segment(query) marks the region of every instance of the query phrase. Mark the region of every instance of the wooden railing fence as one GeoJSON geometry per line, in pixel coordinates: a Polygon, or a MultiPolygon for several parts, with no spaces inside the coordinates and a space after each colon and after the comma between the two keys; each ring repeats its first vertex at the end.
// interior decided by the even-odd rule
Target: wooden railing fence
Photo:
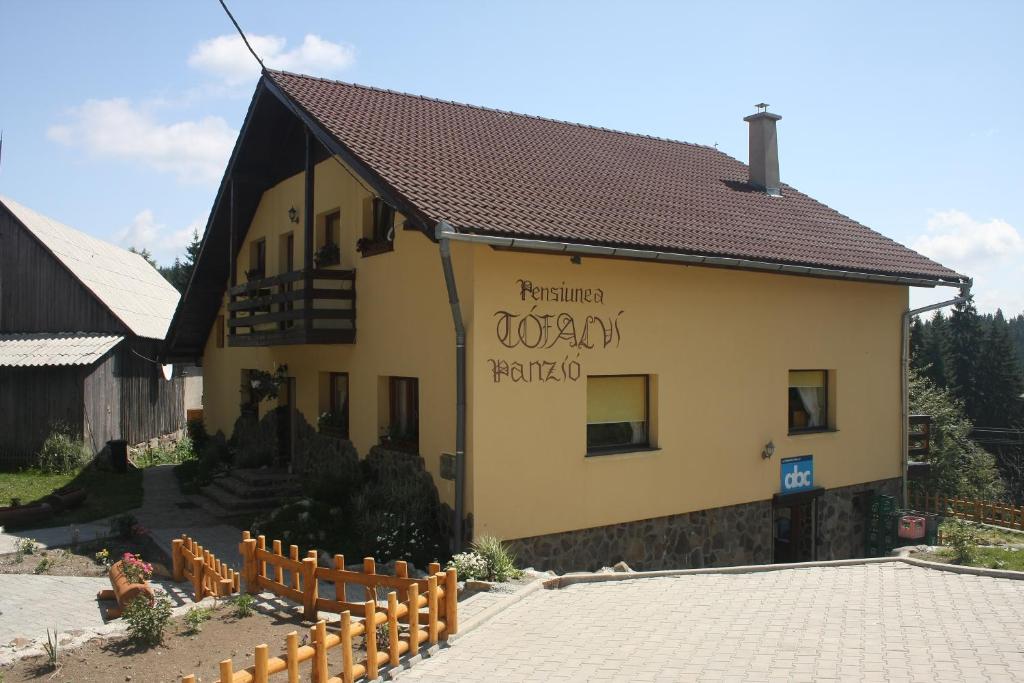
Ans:
{"type": "Polygon", "coordinates": [[[911,499],[912,507],[923,512],[929,512],[1017,530],[1024,530],[1024,506],[1015,506],[1002,502],[943,497],[938,495],[920,494],[912,494],[911,499]]]}
{"type": "MultiPolygon", "coordinates": [[[[270,658],[267,644],[256,646],[252,666],[236,672],[231,659],[221,661],[219,683],[267,683],[271,675],[287,671],[288,683],[299,683],[299,664],[311,661],[311,680],[315,683],[351,683],[378,678],[381,666],[398,666],[403,655],[416,653],[423,644],[434,644],[458,632],[457,575],[453,568],[442,573],[439,563],[430,564],[426,579],[409,578],[407,562],[396,562],[395,575],[377,574],[374,558],[364,558],[362,572],[346,570],[344,555],[334,555],[332,568],[318,566],[316,550],[309,550],[301,560],[298,546],[290,545],[287,557],[279,540],[273,540],[268,551],[265,536],[254,538],[244,531],[240,549],[243,559],[242,577],[245,591],[250,593],[269,592],[302,605],[305,619],[316,619],[318,612],[338,612],[337,633],[328,632],[328,623],[321,620],[311,627],[309,645],[299,646],[297,631],[287,635],[285,655],[270,658]],[[340,648],[341,670],[339,676],[329,677],[328,650],[340,648]],[[365,602],[348,602],[346,592],[348,584],[363,586],[365,602]],[[335,599],[319,597],[320,581],[332,583],[335,588],[335,599]],[[353,649],[353,639],[363,636],[365,655],[357,661],[353,649]],[[383,605],[378,601],[377,588],[390,589],[383,605]],[[385,626],[383,643],[378,642],[378,630],[385,626]]],[[[181,683],[195,683],[195,676],[185,676],[181,683]]]]}
{"type": "Polygon", "coordinates": [[[172,540],[172,552],[173,580],[178,583],[187,580],[193,585],[193,601],[198,602],[207,596],[222,597],[239,592],[240,582],[240,575],[191,538],[183,534],[181,538],[172,540]]]}

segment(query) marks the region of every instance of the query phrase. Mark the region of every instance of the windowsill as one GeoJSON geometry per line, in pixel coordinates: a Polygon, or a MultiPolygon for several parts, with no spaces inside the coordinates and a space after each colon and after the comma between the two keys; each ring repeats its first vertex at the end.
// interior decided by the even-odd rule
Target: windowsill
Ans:
{"type": "Polygon", "coordinates": [[[366,244],[360,252],[363,257],[367,257],[390,252],[394,250],[394,243],[385,241],[386,242],[371,242],[366,244]]]}
{"type": "Polygon", "coordinates": [[[816,428],[812,429],[790,430],[787,436],[797,436],[819,434],[836,433],[840,431],[836,428],[816,428]]]}
{"type": "Polygon", "coordinates": [[[585,457],[589,458],[594,457],[598,457],[608,455],[617,455],[635,453],[641,453],[654,452],[662,450],[660,447],[652,446],[623,446],[625,447],[603,449],[586,452],[585,457]]]}

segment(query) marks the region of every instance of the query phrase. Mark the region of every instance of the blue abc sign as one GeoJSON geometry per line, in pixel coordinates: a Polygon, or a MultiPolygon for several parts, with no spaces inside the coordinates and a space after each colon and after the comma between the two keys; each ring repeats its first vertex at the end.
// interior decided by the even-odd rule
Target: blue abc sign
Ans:
{"type": "Polygon", "coordinates": [[[808,455],[786,458],[780,460],[780,492],[785,493],[792,493],[810,489],[814,487],[813,474],[813,455],[808,455]]]}

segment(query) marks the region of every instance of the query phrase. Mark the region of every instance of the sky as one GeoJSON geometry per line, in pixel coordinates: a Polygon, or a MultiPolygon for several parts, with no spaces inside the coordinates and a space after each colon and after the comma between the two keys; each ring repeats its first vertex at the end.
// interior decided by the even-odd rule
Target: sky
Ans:
{"type": "MultiPolygon", "coordinates": [[[[429,96],[716,146],[740,160],[747,160],[747,116],[763,100],[778,114],[782,181],[902,243],[974,278],[976,302],[981,311],[1024,312],[1024,126],[1024,75],[1018,50],[1024,9],[1021,2],[602,2],[275,2],[228,0],[233,12],[268,66],[429,96]]],[[[0,126],[3,130],[0,193],[85,232],[124,246],[147,247],[163,265],[181,254],[193,230],[202,230],[259,73],[216,0],[137,2],[0,0],[0,126]]],[[[951,298],[953,289],[912,289],[912,306],[951,298]]]]}

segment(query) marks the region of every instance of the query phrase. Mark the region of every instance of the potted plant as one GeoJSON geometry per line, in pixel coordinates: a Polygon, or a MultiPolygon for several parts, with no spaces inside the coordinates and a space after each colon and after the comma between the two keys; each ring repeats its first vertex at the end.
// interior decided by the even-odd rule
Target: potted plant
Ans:
{"type": "Polygon", "coordinates": [[[319,247],[316,251],[314,257],[314,264],[316,268],[320,268],[328,266],[336,265],[340,263],[340,247],[335,243],[328,243],[319,247]]]}

